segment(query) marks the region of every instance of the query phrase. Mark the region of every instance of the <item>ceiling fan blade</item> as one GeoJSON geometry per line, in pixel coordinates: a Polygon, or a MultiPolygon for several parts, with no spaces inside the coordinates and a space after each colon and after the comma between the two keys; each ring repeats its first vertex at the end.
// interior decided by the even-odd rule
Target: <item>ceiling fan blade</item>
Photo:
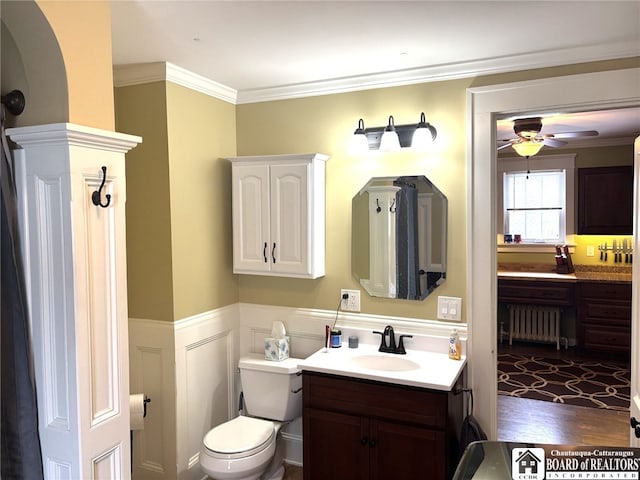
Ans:
{"type": "Polygon", "coordinates": [[[552,138],[545,138],[544,137],[543,142],[546,146],[555,147],[560,147],[565,145],[569,142],[554,139],[552,138]]]}
{"type": "Polygon", "coordinates": [[[497,148],[497,150],[501,150],[505,148],[510,147],[512,144],[512,142],[509,142],[509,143],[502,145],[497,148]]]}
{"type": "Polygon", "coordinates": [[[598,136],[600,132],[593,130],[587,131],[566,132],[556,133],[552,134],[554,138],[572,138],[579,137],[594,136],[598,136]]]}

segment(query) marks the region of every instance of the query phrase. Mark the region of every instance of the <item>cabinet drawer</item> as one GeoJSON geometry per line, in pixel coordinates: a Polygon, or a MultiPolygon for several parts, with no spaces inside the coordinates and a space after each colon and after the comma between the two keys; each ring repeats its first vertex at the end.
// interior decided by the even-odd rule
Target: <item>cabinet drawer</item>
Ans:
{"type": "Polygon", "coordinates": [[[561,305],[570,306],[574,304],[575,284],[566,282],[548,282],[510,281],[498,280],[498,298],[499,302],[508,303],[518,303],[548,305],[561,305]]]}
{"type": "Polygon", "coordinates": [[[580,314],[584,322],[595,323],[603,323],[607,325],[619,325],[629,327],[631,319],[631,305],[627,302],[612,301],[607,303],[601,301],[586,299],[580,305],[580,314]]]}
{"type": "Polygon", "coordinates": [[[344,413],[396,420],[401,418],[403,422],[409,422],[419,425],[444,429],[447,421],[448,392],[438,392],[405,386],[399,386],[362,380],[304,372],[303,377],[303,404],[305,408],[313,408],[344,413]]]}
{"type": "Polygon", "coordinates": [[[590,350],[614,353],[627,353],[630,349],[630,329],[622,327],[602,327],[591,324],[583,324],[584,348],[590,350]]]}
{"type": "Polygon", "coordinates": [[[609,300],[620,300],[631,301],[631,296],[632,288],[631,284],[599,283],[581,283],[579,286],[579,293],[581,298],[597,298],[609,300]]]}

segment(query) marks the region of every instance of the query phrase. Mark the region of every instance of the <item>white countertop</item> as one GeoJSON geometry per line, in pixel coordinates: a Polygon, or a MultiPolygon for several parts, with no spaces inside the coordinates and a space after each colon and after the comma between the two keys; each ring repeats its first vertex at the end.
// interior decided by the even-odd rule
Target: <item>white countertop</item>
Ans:
{"type": "Polygon", "coordinates": [[[349,348],[345,345],[339,348],[321,349],[304,360],[298,362],[298,367],[303,370],[390,383],[446,391],[452,390],[466,363],[466,357],[462,356],[461,360],[451,360],[446,353],[437,353],[407,349],[407,355],[402,355],[378,352],[378,345],[360,344],[358,348],[349,348]],[[384,363],[386,357],[391,363],[396,361],[392,357],[397,357],[399,362],[407,361],[415,363],[415,368],[408,370],[398,370],[394,371],[366,368],[358,363],[358,357],[374,364],[379,359],[374,357],[380,357],[380,361],[384,363]]]}

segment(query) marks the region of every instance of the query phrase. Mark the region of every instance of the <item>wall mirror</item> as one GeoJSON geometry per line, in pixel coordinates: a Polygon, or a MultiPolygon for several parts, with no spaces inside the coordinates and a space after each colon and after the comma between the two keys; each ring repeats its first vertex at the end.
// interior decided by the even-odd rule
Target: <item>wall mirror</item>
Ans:
{"type": "Polygon", "coordinates": [[[423,175],[416,176],[380,177],[372,178],[352,199],[352,272],[369,295],[379,297],[416,300],[422,300],[444,282],[446,277],[447,213],[447,197],[423,175]]]}

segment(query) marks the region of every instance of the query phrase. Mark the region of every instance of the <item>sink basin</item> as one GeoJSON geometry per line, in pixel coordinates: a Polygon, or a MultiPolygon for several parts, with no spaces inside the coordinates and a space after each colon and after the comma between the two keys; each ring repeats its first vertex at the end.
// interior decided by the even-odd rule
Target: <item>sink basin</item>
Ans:
{"type": "Polygon", "coordinates": [[[393,356],[391,354],[387,355],[364,355],[354,356],[350,361],[359,367],[373,370],[388,371],[407,371],[416,370],[420,368],[419,364],[411,360],[404,357],[393,356]]]}

